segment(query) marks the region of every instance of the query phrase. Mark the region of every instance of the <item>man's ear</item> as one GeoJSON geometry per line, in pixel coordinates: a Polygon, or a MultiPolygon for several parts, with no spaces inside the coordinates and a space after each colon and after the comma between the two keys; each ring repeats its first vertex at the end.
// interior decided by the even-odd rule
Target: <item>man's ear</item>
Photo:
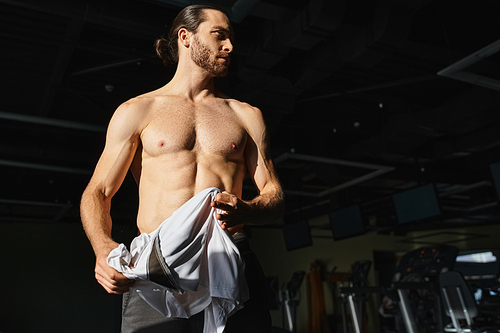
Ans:
{"type": "Polygon", "coordinates": [[[178,38],[180,42],[184,47],[188,48],[190,44],[191,34],[187,29],[183,28],[180,28],[178,32],[178,38]]]}

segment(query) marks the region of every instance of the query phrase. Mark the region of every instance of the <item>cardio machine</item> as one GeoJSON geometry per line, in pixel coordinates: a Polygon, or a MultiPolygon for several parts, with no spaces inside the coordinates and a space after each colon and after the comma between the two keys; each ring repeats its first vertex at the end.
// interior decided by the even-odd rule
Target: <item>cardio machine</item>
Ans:
{"type": "Polygon", "coordinates": [[[346,304],[348,307],[351,314],[352,322],[355,333],[361,333],[363,330],[363,308],[364,302],[368,299],[369,294],[382,291],[380,287],[368,287],[367,277],[371,266],[371,261],[367,260],[362,260],[354,263],[349,274],[346,276],[346,280],[342,283],[348,282],[349,287],[342,287],[339,289],[342,315],[342,320],[344,333],[347,333],[347,325],[346,304]]]}
{"type": "Polygon", "coordinates": [[[391,310],[395,318],[395,332],[417,333],[426,332],[431,333],[440,331],[443,326],[443,311],[440,299],[438,278],[440,273],[452,270],[459,250],[455,247],[442,244],[438,245],[418,248],[405,254],[401,259],[394,276],[392,285],[387,291],[386,295],[390,295],[394,303],[398,305],[391,310]]]}

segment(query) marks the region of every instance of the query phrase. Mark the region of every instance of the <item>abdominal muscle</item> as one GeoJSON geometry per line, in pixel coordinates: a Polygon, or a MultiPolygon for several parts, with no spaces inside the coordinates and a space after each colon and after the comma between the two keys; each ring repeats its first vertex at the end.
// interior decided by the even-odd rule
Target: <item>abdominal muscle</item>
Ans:
{"type": "Polygon", "coordinates": [[[241,186],[233,186],[242,183],[244,172],[243,159],[228,162],[223,156],[206,156],[187,151],[151,158],[143,158],[141,174],[139,181],[139,206],[137,224],[140,233],[149,233],[153,231],[176,210],[198,193],[206,188],[213,187],[241,196],[241,186]]]}

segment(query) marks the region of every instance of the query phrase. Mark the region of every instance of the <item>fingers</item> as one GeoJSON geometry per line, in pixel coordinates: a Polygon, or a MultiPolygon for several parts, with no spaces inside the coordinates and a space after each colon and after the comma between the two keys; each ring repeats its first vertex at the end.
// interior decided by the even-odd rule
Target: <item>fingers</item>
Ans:
{"type": "Polygon", "coordinates": [[[227,192],[222,192],[217,194],[215,199],[212,203],[212,206],[220,209],[229,208],[235,207],[238,201],[238,198],[234,195],[227,192]]]}
{"type": "Polygon", "coordinates": [[[235,206],[237,202],[237,197],[227,192],[221,192],[216,195],[215,200],[211,202],[211,206],[220,210],[221,212],[215,215],[217,219],[221,222],[220,226],[223,231],[229,228],[228,222],[231,218],[231,213],[234,212],[235,206]]]}
{"type": "Polygon", "coordinates": [[[237,201],[233,200],[234,195],[232,195],[226,192],[222,192],[217,194],[214,201],[211,202],[211,206],[218,209],[222,211],[222,212],[216,215],[217,219],[221,221],[225,220],[230,216],[228,216],[235,207],[237,201]]]}
{"type": "Polygon", "coordinates": [[[217,220],[221,221],[222,222],[226,222],[231,219],[231,215],[229,211],[225,211],[225,212],[217,214],[216,215],[217,220]]]}
{"type": "Polygon", "coordinates": [[[112,273],[109,275],[96,272],[96,278],[98,282],[108,293],[113,294],[122,294],[128,291],[134,280],[130,280],[125,277],[120,276],[120,273],[112,273]]]}
{"type": "Polygon", "coordinates": [[[116,280],[115,281],[113,276],[107,277],[109,276],[101,275],[96,273],[96,278],[98,282],[108,293],[113,294],[122,294],[128,291],[133,282],[133,280],[128,280],[125,282],[116,280]]]}
{"type": "Polygon", "coordinates": [[[212,201],[211,206],[220,210],[221,211],[216,214],[216,218],[222,223],[220,225],[223,230],[226,230],[240,224],[244,223],[246,217],[245,216],[247,210],[245,203],[236,196],[230,193],[226,192],[222,192],[217,194],[214,201],[212,201]]]}
{"type": "Polygon", "coordinates": [[[233,209],[234,209],[234,207],[228,204],[223,203],[215,201],[213,201],[211,205],[212,207],[225,211],[229,211],[233,209]]]}
{"type": "Polygon", "coordinates": [[[113,294],[122,294],[128,291],[134,280],[131,280],[105,263],[103,265],[100,259],[96,264],[95,273],[95,277],[98,282],[108,293],[113,294]]]}

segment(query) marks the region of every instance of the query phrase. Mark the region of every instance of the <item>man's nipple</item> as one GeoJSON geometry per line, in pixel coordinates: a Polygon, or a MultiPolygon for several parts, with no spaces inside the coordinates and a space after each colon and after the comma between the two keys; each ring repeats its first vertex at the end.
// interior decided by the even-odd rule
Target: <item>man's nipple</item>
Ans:
{"type": "Polygon", "coordinates": [[[166,143],[165,142],[164,140],[160,140],[157,145],[158,145],[159,149],[160,148],[164,147],[166,143]]]}
{"type": "Polygon", "coordinates": [[[237,150],[238,147],[236,143],[232,142],[231,145],[231,149],[233,150],[237,150]]]}

